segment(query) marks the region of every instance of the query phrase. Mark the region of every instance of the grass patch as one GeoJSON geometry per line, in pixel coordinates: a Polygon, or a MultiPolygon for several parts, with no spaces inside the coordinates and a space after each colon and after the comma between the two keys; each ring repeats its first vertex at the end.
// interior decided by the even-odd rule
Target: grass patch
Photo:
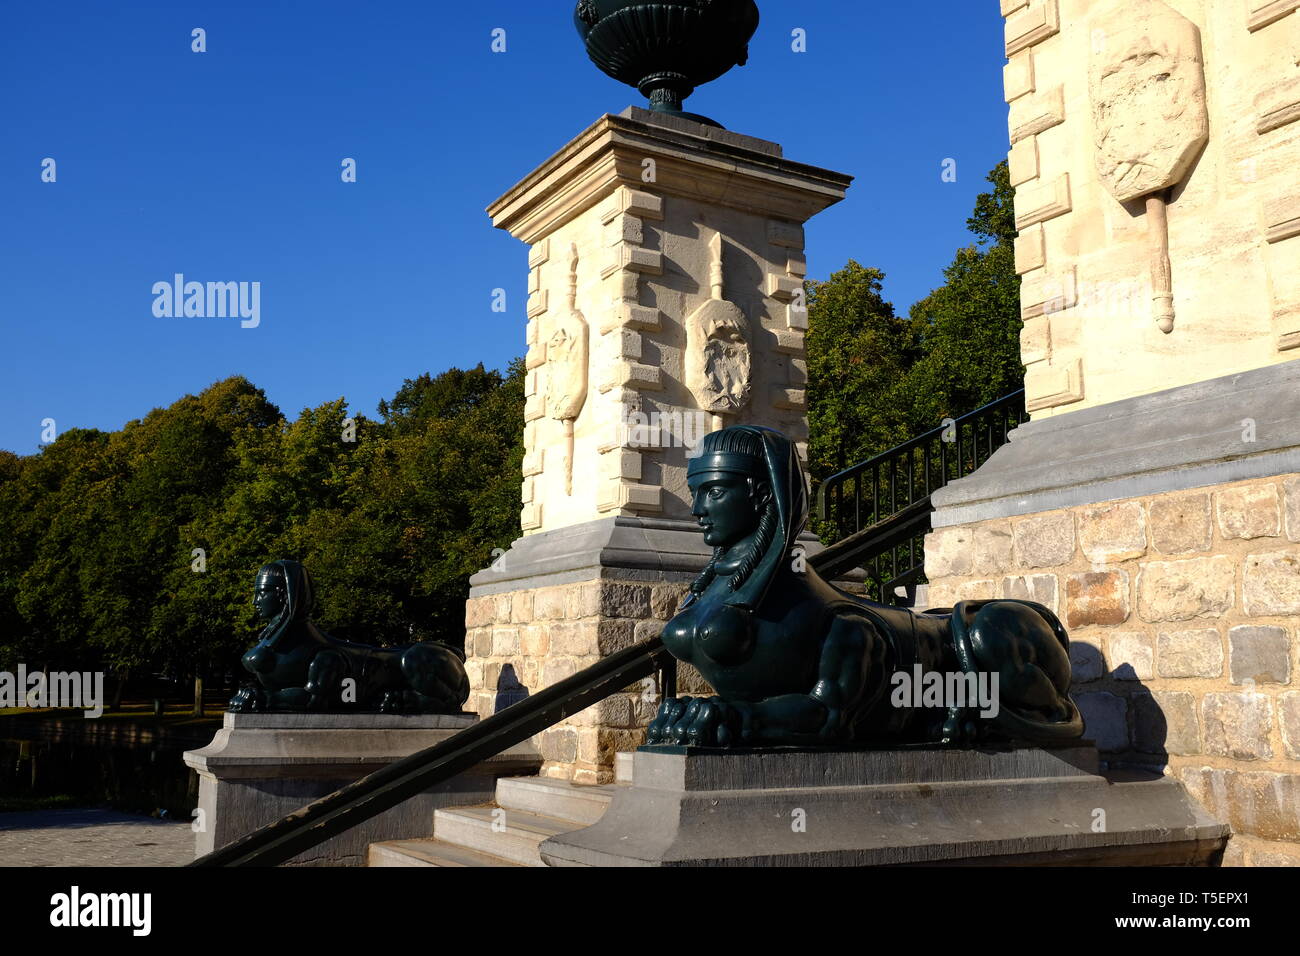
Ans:
{"type": "Polygon", "coordinates": [[[25,812],[64,809],[86,808],[88,802],[86,798],[65,794],[46,796],[0,796],[0,812],[25,812]]]}

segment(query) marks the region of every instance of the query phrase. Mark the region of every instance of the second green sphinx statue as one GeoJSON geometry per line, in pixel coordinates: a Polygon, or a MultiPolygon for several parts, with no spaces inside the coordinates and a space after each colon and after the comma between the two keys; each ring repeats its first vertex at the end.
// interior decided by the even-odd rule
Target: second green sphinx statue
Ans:
{"type": "Polygon", "coordinates": [[[243,665],[257,680],[239,690],[228,706],[234,712],[313,711],[317,712],[458,713],[469,695],[469,683],[461,657],[449,646],[428,642],[399,647],[379,647],[338,640],[318,628],[310,618],[315,599],[307,569],[297,561],[279,560],[262,567],[257,577],[254,600],[259,615],[268,622],[256,645],[241,657],[243,665]]]}
{"type": "Polygon", "coordinates": [[[910,743],[970,744],[987,741],[1065,742],[1081,736],[1084,724],[1068,693],[1071,677],[1067,636],[1057,617],[1042,604],[1013,600],[973,601],[922,613],[869,601],[826,583],[801,557],[795,543],[807,520],[807,488],[801,463],[791,442],[773,429],[736,425],[705,435],[700,452],[687,466],[694,511],[714,555],[661,637],[673,656],[695,666],[718,694],[712,698],[666,698],[649,728],[646,743],[703,746],[886,746],[910,743]],[[929,685],[993,688],[994,706],[934,701],[898,690],[926,675],[936,675],[929,685]]]}

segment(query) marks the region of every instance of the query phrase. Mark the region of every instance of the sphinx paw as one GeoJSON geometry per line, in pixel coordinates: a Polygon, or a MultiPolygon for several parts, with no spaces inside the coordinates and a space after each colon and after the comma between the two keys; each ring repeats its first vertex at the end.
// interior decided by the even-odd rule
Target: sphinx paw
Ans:
{"type": "Polygon", "coordinates": [[[232,713],[249,713],[256,712],[262,709],[262,696],[259,689],[250,685],[241,688],[230,701],[227,708],[232,713]]]}
{"type": "Polygon", "coordinates": [[[647,730],[646,744],[651,745],[670,744],[674,742],[671,738],[673,729],[680,720],[693,699],[685,696],[685,698],[667,698],[662,701],[655,717],[651,722],[647,730]]]}

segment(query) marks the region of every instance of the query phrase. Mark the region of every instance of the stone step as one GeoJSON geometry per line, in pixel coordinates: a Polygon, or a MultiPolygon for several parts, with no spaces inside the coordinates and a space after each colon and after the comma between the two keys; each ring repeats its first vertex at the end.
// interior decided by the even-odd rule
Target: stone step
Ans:
{"type": "Polygon", "coordinates": [[[541,842],[549,837],[582,828],[572,821],[521,810],[505,810],[492,806],[437,809],[434,815],[434,831],[436,840],[499,857],[516,864],[531,866],[544,866],[538,848],[541,842]],[[503,829],[493,830],[493,822],[499,819],[505,824],[503,829]]]}
{"type": "Polygon", "coordinates": [[[433,839],[415,839],[390,841],[370,844],[367,861],[367,867],[515,867],[521,864],[495,856],[433,839]]]}
{"type": "Polygon", "coordinates": [[[507,811],[507,824],[510,811],[524,811],[574,822],[574,829],[594,823],[603,815],[615,791],[615,785],[578,785],[569,781],[536,776],[499,778],[496,788],[496,804],[507,811]]]}

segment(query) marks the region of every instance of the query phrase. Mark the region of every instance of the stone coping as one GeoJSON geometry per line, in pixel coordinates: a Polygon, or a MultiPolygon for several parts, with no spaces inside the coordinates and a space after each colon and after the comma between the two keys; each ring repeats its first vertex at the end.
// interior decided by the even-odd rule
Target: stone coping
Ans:
{"type": "Polygon", "coordinates": [[[1011,432],[1009,441],[977,471],[934,492],[933,526],[937,528],[1017,515],[1300,471],[1300,359],[1028,422],[1011,432]]]}
{"type": "Polygon", "coordinates": [[[619,114],[604,114],[486,208],[494,224],[531,245],[608,196],[621,185],[644,189],[642,159],[654,158],[658,164],[653,193],[703,201],[758,215],[801,223],[842,199],[854,177],[784,158],[778,144],[631,106],[619,114]]]}
{"type": "MultiPolygon", "coordinates": [[[[470,597],[590,580],[612,571],[619,573],[609,576],[689,582],[704,568],[712,554],[695,520],[624,516],[611,516],[523,536],[513,542],[509,551],[491,566],[470,577],[470,597]]],[[[811,556],[824,548],[816,536],[805,531],[799,539],[811,556]]]]}
{"type": "Polygon", "coordinates": [[[867,750],[785,747],[765,749],[735,748],[724,749],[658,745],[639,747],[633,765],[635,786],[690,791],[775,789],[808,786],[811,780],[825,786],[854,786],[1032,778],[1063,778],[1098,774],[1100,764],[1096,748],[1086,740],[1075,746],[1049,749],[1028,746],[997,749],[961,749],[932,745],[867,750]],[[665,755],[684,759],[662,759],[665,755]]]}
{"type": "Polygon", "coordinates": [[[479,720],[478,714],[466,712],[454,714],[426,714],[338,713],[243,713],[227,712],[224,716],[222,727],[231,729],[304,730],[400,730],[465,729],[479,720]]]}

